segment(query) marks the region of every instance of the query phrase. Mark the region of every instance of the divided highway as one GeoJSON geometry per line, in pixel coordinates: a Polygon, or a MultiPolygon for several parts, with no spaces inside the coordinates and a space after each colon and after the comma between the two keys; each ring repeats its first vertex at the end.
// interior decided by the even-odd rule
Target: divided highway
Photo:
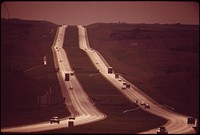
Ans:
{"type": "MultiPolygon", "coordinates": [[[[1,132],[35,132],[52,130],[62,128],[68,128],[69,117],[75,117],[74,124],[75,126],[78,125],[94,122],[105,119],[106,115],[100,112],[92,103],[74,74],[73,73],[72,69],[68,60],[67,55],[63,48],[63,43],[66,27],[68,26],[64,25],[60,26],[62,27],[58,27],[54,42],[51,49],[52,49],[54,60],[55,68],[58,69],[57,75],[60,85],[62,94],[65,99],[66,106],[70,112],[71,116],[61,119],[60,124],[54,123],[56,124],[50,124],[49,120],[44,122],[27,125],[14,127],[6,128],[1,129],[1,132]],[[69,74],[69,81],[66,81],[65,74],[69,74]]],[[[116,78],[115,73],[108,74],[108,69],[109,65],[99,52],[91,48],[90,48],[87,35],[87,31],[84,27],[79,25],[78,27],[79,35],[79,47],[86,52],[95,66],[104,77],[111,83],[133,103],[137,103],[141,109],[148,112],[161,117],[169,121],[164,125],[167,129],[170,134],[180,134],[195,133],[195,130],[191,126],[187,125],[187,116],[180,114],[166,108],[155,101],[121,76],[118,78],[116,78]],[[140,104],[144,102],[148,104],[150,108],[146,108],[140,104]],[[130,84],[130,88],[124,88],[124,82],[130,84]]],[[[140,134],[154,134],[157,132],[157,128],[146,131],[138,133],[140,134]]]]}
{"type": "Polygon", "coordinates": [[[57,61],[57,63],[55,63],[55,67],[59,67],[58,80],[59,80],[63,96],[66,100],[65,103],[66,105],[73,117],[75,116],[76,117],[74,123],[74,125],[77,125],[84,124],[101,120],[107,117],[97,109],[93,104],[89,98],[81,85],[73,72],[67,57],[66,53],[62,47],[63,47],[63,43],[65,31],[65,24],[64,26],[59,28],[60,32],[60,39],[58,36],[58,40],[60,40],[55,44],[54,48],[56,56],[54,58],[56,57],[57,61]],[[69,74],[69,81],[65,81],[65,75],[66,73],[69,74]]]}
{"type": "Polygon", "coordinates": [[[94,122],[105,119],[107,115],[105,115],[98,110],[92,103],[74,74],[71,74],[72,70],[67,57],[66,53],[62,47],[64,38],[65,30],[67,26],[65,25],[60,26],[62,27],[58,27],[54,42],[51,49],[52,49],[54,60],[55,68],[59,70],[57,74],[57,75],[60,85],[63,97],[65,98],[65,102],[66,106],[70,112],[71,116],[65,118],[61,119],[60,124],[55,123],[51,124],[50,125],[50,121],[46,121],[44,122],[27,125],[5,128],[1,129],[1,132],[35,132],[51,130],[68,127],[68,122],[73,120],[68,120],[71,117],[75,117],[75,121],[73,119],[74,126],[94,122]],[[69,73],[70,75],[69,81],[65,81],[65,73],[69,73]]]}
{"type": "MultiPolygon", "coordinates": [[[[195,133],[195,130],[189,125],[187,125],[187,119],[189,116],[182,115],[175,112],[166,108],[155,101],[136,87],[121,76],[118,77],[120,78],[116,78],[114,73],[112,74],[108,74],[108,69],[109,65],[105,60],[100,54],[99,52],[91,48],[90,48],[88,40],[87,31],[83,26],[79,25],[78,27],[79,33],[79,47],[86,52],[97,69],[99,69],[100,73],[111,83],[133,103],[137,103],[140,107],[142,109],[145,111],[153,114],[168,120],[168,122],[164,125],[168,131],[169,134],[182,134],[195,133]],[[124,88],[123,82],[130,84],[130,88],[124,88]],[[145,108],[143,104],[142,106],[141,103],[145,103],[149,105],[150,109],[149,108],[145,108]]],[[[138,133],[140,134],[153,134],[157,133],[157,128],[142,132],[138,133]]]]}

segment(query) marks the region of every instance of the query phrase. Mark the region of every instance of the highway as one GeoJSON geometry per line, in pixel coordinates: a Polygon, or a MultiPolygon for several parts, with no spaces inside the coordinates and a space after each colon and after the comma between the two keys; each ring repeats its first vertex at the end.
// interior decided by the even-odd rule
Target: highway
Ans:
{"type": "MultiPolygon", "coordinates": [[[[191,125],[187,125],[187,118],[190,116],[184,116],[186,115],[179,114],[161,105],[151,98],[125,79],[124,77],[120,76],[118,77],[120,78],[115,78],[115,73],[109,74],[108,73],[108,67],[111,67],[110,66],[99,52],[91,48],[90,48],[88,40],[87,31],[83,26],[79,25],[78,24],[79,36],[79,45],[80,49],[84,50],[90,58],[93,63],[97,69],[99,69],[100,73],[111,83],[123,94],[128,98],[131,102],[136,103],[136,99],[139,102],[137,103],[140,107],[142,109],[145,111],[166,119],[168,122],[164,125],[168,131],[169,134],[194,134],[195,132],[191,125]],[[125,82],[129,84],[130,84],[130,88],[128,88],[122,89],[124,81],[125,82]],[[146,108],[142,105],[141,106],[142,101],[150,105],[150,109],[146,108]]],[[[147,131],[144,131],[137,134],[156,134],[158,129],[159,128],[155,128],[147,131]]]]}
{"type": "MultiPolygon", "coordinates": [[[[60,124],[54,123],[50,124],[49,120],[43,122],[26,125],[5,128],[1,128],[1,132],[18,132],[16,133],[25,132],[35,132],[52,130],[62,128],[68,128],[69,117],[75,117],[74,126],[94,122],[105,119],[106,115],[102,113],[94,106],[82,87],[78,80],[74,74],[69,62],[67,55],[64,49],[62,48],[64,39],[65,31],[67,27],[65,24],[60,27],[58,27],[54,42],[51,48],[53,53],[55,68],[59,67],[59,71],[57,73],[58,80],[61,88],[62,95],[65,99],[65,104],[72,115],[62,119],[61,120],[60,124]],[[65,73],[71,74],[70,75],[69,81],[65,81],[65,73]]],[[[99,52],[91,48],[90,48],[87,35],[87,30],[82,26],[78,25],[79,35],[79,47],[86,52],[95,66],[106,79],[111,83],[123,94],[132,102],[135,103],[137,99],[139,107],[145,111],[153,114],[168,120],[168,122],[164,125],[167,129],[170,134],[186,134],[190,133],[191,134],[196,132],[190,125],[187,125],[187,116],[177,113],[161,105],[140,90],[120,75],[119,78],[115,78],[115,73],[108,74],[108,68],[110,66],[99,52]],[[130,88],[122,89],[124,82],[130,84],[130,88]],[[143,102],[148,103],[151,109],[145,108],[141,104],[143,102]]],[[[152,129],[138,133],[139,134],[155,134],[158,128],[154,128],[156,129],[152,129]]]]}
{"type": "Polygon", "coordinates": [[[69,63],[65,50],[62,48],[64,39],[65,31],[65,29],[68,27],[65,25],[60,26],[62,27],[58,27],[54,42],[51,48],[53,53],[55,68],[59,67],[59,71],[57,73],[58,81],[59,81],[63,97],[65,98],[65,104],[71,114],[71,116],[61,119],[60,124],[55,123],[51,124],[49,120],[48,121],[26,125],[11,127],[1,129],[1,132],[18,132],[16,133],[25,132],[34,132],[45,131],[68,127],[68,123],[69,121],[73,121],[74,125],[74,126],[94,122],[105,119],[106,115],[102,113],[94,106],[77,79],[76,76],[71,74],[73,72],[69,63]],[[69,73],[70,75],[69,81],[65,81],[65,73],[69,73]],[[75,120],[70,120],[68,119],[71,117],[75,117],[75,120]],[[71,86],[74,89],[70,89],[71,86]]]}
{"type": "Polygon", "coordinates": [[[103,119],[106,118],[106,115],[100,112],[93,104],[86,93],[76,77],[76,76],[74,73],[72,76],[73,71],[68,60],[66,53],[62,47],[63,45],[65,27],[61,27],[60,29],[61,33],[61,37],[59,38],[61,43],[59,43],[54,46],[54,50],[58,50],[54,52],[56,52],[57,63],[58,65],[55,65],[56,68],[58,66],[59,68],[58,78],[60,83],[60,86],[64,86],[61,88],[63,96],[66,99],[70,98],[69,102],[68,99],[65,103],[71,114],[76,117],[75,122],[74,120],[74,125],[87,124],[85,123],[95,122],[103,119]],[[65,81],[65,73],[66,73],[70,74],[69,81],[65,81]],[[74,89],[70,89],[70,87],[72,88],[74,89]]]}

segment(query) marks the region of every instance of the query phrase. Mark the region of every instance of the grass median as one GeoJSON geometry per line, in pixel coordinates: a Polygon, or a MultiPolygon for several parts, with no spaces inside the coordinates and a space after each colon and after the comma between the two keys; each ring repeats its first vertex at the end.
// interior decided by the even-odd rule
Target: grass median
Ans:
{"type": "Polygon", "coordinates": [[[97,70],[94,66],[90,60],[88,56],[84,51],[79,49],[78,42],[78,31],[77,27],[73,26],[68,26],[66,30],[64,45],[65,50],[69,59],[71,66],[74,67],[76,76],[91,100],[94,99],[96,107],[102,112],[107,115],[107,119],[103,120],[89,124],[82,125],[73,127],[72,129],[68,128],[56,130],[51,131],[51,133],[108,133],[113,134],[117,133],[118,134],[137,133],[137,132],[157,127],[167,122],[163,119],[148,113],[142,110],[138,110],[126,113],[122,112],[129,109],[137,108],[137,105],[132,103],[123,95],[111,84],[101,75],[97,74],[97,70]]]}
{"type": "Polygon", "coordinates": [[[183,25],[173,24],[169,25],[163,24],[140,24],[112,23],[108,24],[102,23],[98,23],[87,26],[89,41],[91,47],[99,51],[113,68],[117,72],[123,76],[137,87],[161,104],[172,108],[177,112],[196,117],[199,118],[199,29],[197,25],[183,25]]]}

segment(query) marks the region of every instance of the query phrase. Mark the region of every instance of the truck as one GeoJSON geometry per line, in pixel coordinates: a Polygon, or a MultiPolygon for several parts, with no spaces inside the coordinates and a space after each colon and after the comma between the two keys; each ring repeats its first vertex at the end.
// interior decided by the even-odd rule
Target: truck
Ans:
{"type": "Polygon", "coordinates": [[[112,67],[108,67],[108,74],[112,74],[113,72],[113,68],[112,67]]]}
{"type": "Polygon", "coordinates": [[[70,74],[69,73],[65,73],[65,81],[69,81],[70,79],[70,74]]]}

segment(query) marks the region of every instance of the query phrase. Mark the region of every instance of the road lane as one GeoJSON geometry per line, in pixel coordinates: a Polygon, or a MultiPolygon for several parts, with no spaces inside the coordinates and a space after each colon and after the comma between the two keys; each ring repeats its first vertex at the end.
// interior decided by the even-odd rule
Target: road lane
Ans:
{"type": "MultiPolygon", "coordinates": [[[[191,126],[186,124],[188,123],[186,122],[187,118],[189,117],[175,112],[161,105],[140,90],[121,76],[118,77],[123,81],[118,81],[120,80],[115,78],[115,74],[108,74],[108,67],[110,66],[102,57],[99,52],[91,48],[90,48],[88,40],[87,33],[86,29],[82,26],[78,24],[79,36],[79,40],[81,43],[79,44],[80,49],[84,50],[90,58],[93,63],[98,70],[99,68],[100,73],[111,83],[123,94],[132,102],[135,103],[137,99],[139,107],[145,111],[161,117],[168,120],[168,122],[164,125],[167,129],[169,133],[178,134],[195,133],[195,131],[191,126]],[[150,108],[151,109],[146,109],[142,106],[140,105],[143,101],[149,104],[150,108]],[[123,84],[123,82],[129,83],[131,87],[122,90],[123,84]]],[[[138,133],[140,134],[154,134],[156,133],[158,128],[157,128],[142,132],[138,133]]]]}
{"type": "MultiPolygon", "coordinates": [[[[76,116],[76,119],[74,123],[75,126],[92,122],[104,119],[106,116],[98,111],[93,105],[75,76],[70,76],[70,81],[68,82],[64,81],[65,77],[65,73],[70,73],[72,71],[65,52],[62,48],[65,30],[66,26],[63,26],[58,29],[54,43],[52,47],[54,58],[55,64],[55,68],[59,67],[59,71],[57,75],[61,88],[63,97],[65,97],[65,103],[69,110],[71,114],[76,116]],[[72,85],[73,90],[68,89],[72,85]]],[[[194,133],[194,129],[190,126],[188,126],[186,122],[187,116],[182,115],[174,112],[162,106],[151,98],[145,94],[129,82],[129,84],[131,84],[131,88],[129,89],[122,90],[123,82],[128,82],[128,81],[120,75],[121,82],[116,79],[114,74],[108,74],[107,69],[109,65],[97,51],[90,48],[88,42],[87,34],[86,30],[82,26],[78,26],[79,30],[79,42],[80,48],[84,50],[89,56],[94,64],[103,76],[107,79],[133,103],[137,100],[141,103],[144,101],[150,105],[151,109],[144,109],[141,105],[140,107],[146,111],[164,118],[169,121],[164,125],[168,129],[169,133],[194,133]]],[[[8,128],[1,129],[1,132],[34,132],[64,128],[68,126],[68,117],[62,119],[60,124],[52,124],[48,121],[34,124],[8,128]]],[[[152,129],[147,131],[141,132],[142,134],[147,133],[156,133],[157,129],[152,129]]]]}
{"type": "MultiPolygon", "coordinates": [[[[60,50],[56,52],[56,54],[58,58],[59,73],[61,74],[62,78],[62,80],[65,80],[65,73],[69,73],[70,75],[70,77],[69,81],[65,81],[65,89],[62,89],[63,92],[61,93],[68,93],[69,96],[71,101],[70,104],[75,108],[70,111],[72,115],[76,117],[76,119],[74,125],[84,124],[88,123],[93,122],[104,119],[106,116],[97,109],[90,101],[90,100],[75,75],[71,75],[70,73],[74,72],[73,71],[71,67],[67,56],[65,50],[61,47],[63,47],[63,45],[65,30],[66,27],[61,27],[60,30],[61,35],[60,33],[61,38],[58,40],[61,41],[57,44],[56,44],[54,48],[58,47],[57,48],[60,50]],[[71,86],[74,89],[70,89],[71,86]],[[75,112],[73,111],[76,110],[75,112]]],[[[68,105],[68,103],[65,104],[68,105]]]]}
{"type": "Polygon", "coordinates": [[[62,27],[58,27],[54,42],[51,48],[53,53],[55,68],[59,67],[59,71],[57,73],[58,80],[60,85],[62,94],[65,98],[65,102],[66,106],[70,112],[71,116],[61,119],[60,124],[52,124],[51,125],[49,121],[27,125],[18,126],[5,128],[1,129],[1,132],[35,132],[51,130],[68,127],[69,117],[74,116],[75,116],[74,125],[74,126],[94,122],[105,119],[106,115],[102,113],[94,106],[82,87],[75,75],[70,75],[70,81],[65,81],[65,73],[71,73],[72,69],[69,62],[65,51],[62,47],[63,47],[64,36],[66,27],[68,26],[64,25],[60,26],[62,27]],[[73,89],[68,89],[73,86],[73,89]]]}

